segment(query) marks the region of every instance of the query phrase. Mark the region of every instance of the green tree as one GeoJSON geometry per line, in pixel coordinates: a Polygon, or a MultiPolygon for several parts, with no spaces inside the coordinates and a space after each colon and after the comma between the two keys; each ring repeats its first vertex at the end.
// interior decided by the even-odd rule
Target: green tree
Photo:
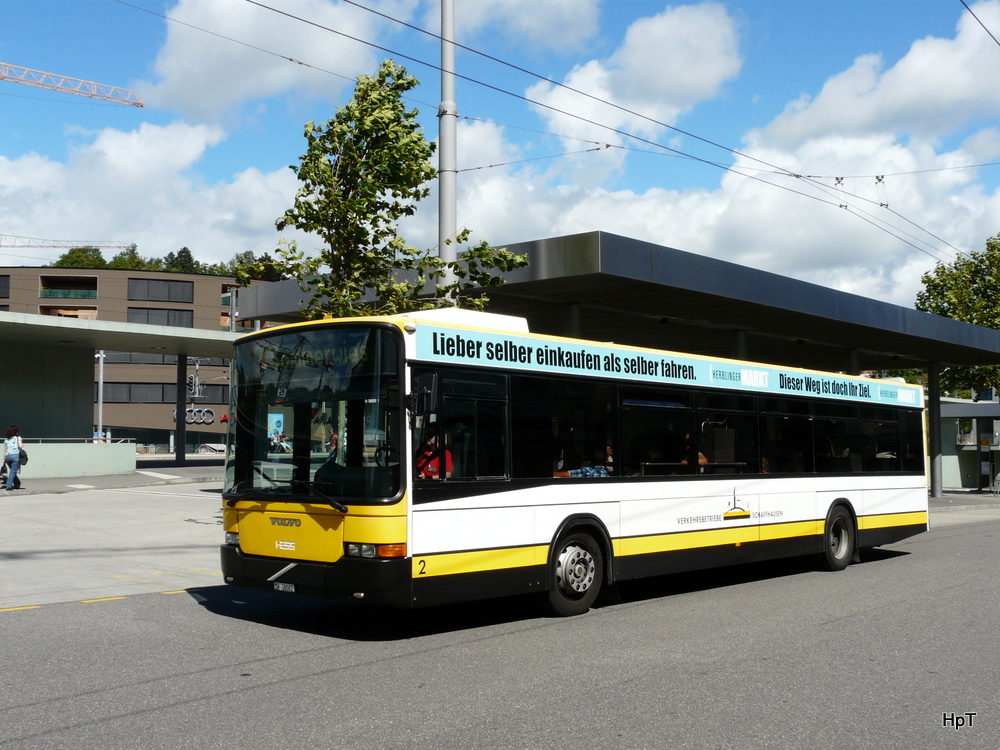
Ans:
{"type": "Polygon", "coordinates": [[[95,268],[103,268],[108,265],[100,249],[95,247],[79,247],[77,248],[72,248],[60,256],[50,267],[95,268]]]}
{"type": "Polygon", "coordinates": [[[163,258],[164,270],[189,273],[200,273],[200,263],[194,259],[193,255],[187,247],[183,247],[176,253],[170,252],[163,258]]]}
{"type": "MultiPolygon", "coordinates": [[[[922,277],[924,289],[917,294],[916,309],[989,328],[1000,329],[1000,234],[987,239],[985,250],[972,252],[959,257],[950,264],[940,264],[922,277]]],[[[975,366],[943,369],[941,376],[942,388],[953,392],[969,389],[974,392],[1000,388],[1000,365],[975,366]]]]}
{"type": "Polygon", "coordinates": [[[141,270],[162,270],[162,261],[154,258],[147,259],[142,257],[137,250],[137,246],[133,244],[129,247],[119,252],[108,262],[106,267],[114,269],[141,270]]]}
{"type": "MultiPolygon", "coordinates": [[[[295,171],[301,184],[292,208],[275,222],[279,231],[290,227],[319,236],[324,245],[315,255],[300,250],[295,242],[283,243],[277,250],[278,260],[258,262],[241,268],[239,278],[244,283],[253,274],[293,277],[311,298],[304,312],[307,317],[383,314],[455,304],[481,310],[488,300],[483,290],[503,284],[503,273],[526,264],[526,259],[484,242],[463,251],[452,264],[406,244],[397,227],[400,220],[415,213],[417,203],[429,194],[428,182],[437,174],[430,160],[435,147],[425,139],[415,111],[405,109],[402,97],[418,83],[404,68],[386,59],[375,76],[359,76],[352,99],[323,126],[307,123],[304,129],[308,147],[295,171]]],[[[461,245],[468,241],[469,231],[463,230],[454,240],[461,245]]]]}
{"type": "Polygon", "coordinates": [[[243,278],[267,281],[279,281],[287,278],[277,269],[275,260],[269,253],[263,253],[258,259],[252,251],[245,251],[234,256],[226,266],[225,274],[239,278],[243,278]]]}

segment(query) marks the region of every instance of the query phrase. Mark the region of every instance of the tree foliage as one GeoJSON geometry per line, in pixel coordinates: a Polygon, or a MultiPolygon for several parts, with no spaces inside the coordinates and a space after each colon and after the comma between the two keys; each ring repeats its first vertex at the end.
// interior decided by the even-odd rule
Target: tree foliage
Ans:
{"type": "MultiPolygon", "coordinates": [[[[924,289],[917,294],[916,309],[989,328],[1000,329],[1000,234],[987,239],[985,250],[973,252],[959,257],[950,264],[940,264],[922,277],[924,289]]],[[[950,391],[970,389],[974,392],[1000,388],[1000,364],[944,369],[941,375],[942,387],[950,391]]]]}
{"type": "Polygon", "coordinates": [[[164,258],[164,270],[171,271],[189,273],[199,273],[200,263],[194,259],[192,252],[186,247],[182,247],[176,254],[172,252],[168,253],[164,258]]]}
{"type": "MultiPolygon", "coordinates": [[[[418,82],[402,67],[387,59],[375,76],[360,76],[352,99],[325,124],[306,123],[307,150],[294,170],[301,184],[293,205],[275,224],[280,231],[291,227],[320,237],[324,246],[315,253],[303,252],[294,241],[284,243],[276,250],[279,259],[258,264],[246,270],[295,278],[310,299],[304,312],[308,317],[383,314],[455,304],[481,310],[488,300],[483,290],[502,285],[502,273],[524,265],[527,260],[484,242],[463,251],[453,263],[408,245],[399,234],[398,221],[415,213],[417,203],[429,194],[428,182],[437,174],[430,161],[435,146],[425,139],[415,110],[406,110],[402,98],[418,82]]],[[[453,240],[460,245],[466,243],[470,233],[465,229],[453,240]]]]}
{"type": "Polygon", "coordinates": [[[143,271],[170,271],[235,277],[240,274],[247,278],[274,281],[281,280],[282,276],[263,270],[263,276],[254,275],[254,267],[273,260],[267,252],[258,257],[251,251],[237,253],[230,261],[217,263],[204,263],[195,259],[192,253],[186,246],[176,253],[170,252],[164,258],[144,257],[139,254],[137,246],[133,244],[112,257],[111,261],[106,261],[100,249],[92,247],[71,248],[49,267],[96,268],[104,268],[143,271]]]}
{"type": "Polygon", "coordinates": [[[108,265],[100,249],[95,247],[79,247],[70,249],[61,255],[59,259],[52,264],[52,267],[91,268],[103,268],[108,265]]]}
{"type": "Polygon", "coordinates": [[[106,268],[136,270],[162,270],[162,263],[159,259],[145,258],[140,255],[137,250],[137,246],[133,244],[128,248],[117,253],[107,264],[106,268]]]}

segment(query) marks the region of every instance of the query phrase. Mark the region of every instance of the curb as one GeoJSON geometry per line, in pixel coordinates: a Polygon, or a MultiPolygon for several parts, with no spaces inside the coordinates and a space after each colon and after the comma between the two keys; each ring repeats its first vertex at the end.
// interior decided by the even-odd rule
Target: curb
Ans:
{"type": "Polygon", "coordinates": [[[996,510],[1000,509],[1000,503],[984,503],[986,504],[966,505],[962,505],[935,507],[928,508],[931,513],[942,512],[963,511],[986,510],[996,510]]]}
{"type": "MultiPolygon", "coordinates": [[[[12,496],[23,496],[47,494],[67,494],[76,492],[127,489],[178,484],[187,484],[217,482],[221,484],[225,478],[221,476],[211,476],[209,477],[180,477],[173,479],[163,479],[159,480],[151,478],[147,481],[131,484],[119,484],[102,487],[96,485],[86,489],[65,484],[53,487],[38,489],[33,487],[13,491],[12,496]]],[[[78,479],[81,484],[98,477],[77,477],[73,478],[66,478],[67,483],[78,479]]],[[[0,486],[0,493],[5,492],[0,486]]]]}

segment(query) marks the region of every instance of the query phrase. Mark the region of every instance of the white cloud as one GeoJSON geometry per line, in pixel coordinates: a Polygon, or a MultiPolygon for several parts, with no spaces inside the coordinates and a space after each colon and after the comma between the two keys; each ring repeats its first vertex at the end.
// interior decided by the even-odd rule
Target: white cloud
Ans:
{"type": "MultiPolygon", "coordinates": [[[[707,3],[702,5],[669,7],[658,15],[638,20],[630,26],[620,47],[606,60],[593,60],[577,66],[565,77],[564,85],[590,95],[585,97],[572,91],[543,82],[530,87],[528,97],[549,106],[597,123],[649,136],[662,132],[662,126],[650,121],[655,120],[670,125],[699,102],[717,96],[725,83],[738,74],[741,64],[735,22],[718,3],[707,3]]],[[[567,135],[595,138],[617,143],[623,139],[609,130],[539,108],[552,129],[567,135]]]]}
{"type": "Polygon", "coordinates": [[[135,183],[154,183],[190,168],[200,159],[208,148],[221,142],[225,136],[220,128],[202,125],[191,126],[182,123],[160,126],[143,123],[138,129],[130,132],[107,129],[100,132],[92,144],[79,148],[70,159],[79,173],[93,175],[95,179],[108,179],[131,186],[135,183]]]}
{"type": "MultiPolygon", "coordinates": [[[[785,111],[764,129],[763,135],[769,140],[789,146],[820,136],[832,128],[843,134],[882,132],[946,135],[963,127],[971,118],[1000,116],[1000,90],[996,85],[997,45],[969,13],[961,15],[954,39],[928,37],[914,42],[907,54],[886,70],[881,54],[870,53],[859,56],[850,68],[829,79],[815,98],[804,96],[789,104],[785,111]]],[[[988,28],[1000,29],[1000,2],[976,4],[974,11],[988,28]]]]}
{"type": "MultiPolygon", "coordinates": [[[[275,13],[247,3],[234,3],[229,0],[181,0],[166,13],[180,23],[166,23],[167,38],[155,61],[156,83],[140,84],[149,104],[173,110],[199,121],[217,121],[245,102],[264,99],[296,90],[334,101],[345,88],[351,88],[357,74],[372,71],[383,54],[348,37],[374,41],[389,22],[354,6],[326,0],[287,0],[273,5],[289,15],[275,13]],[[276,55],[307,63],[302,66],[276,55]],[[311,21],[313,25],[297,20],[291,16],[311,21]],[[222,39],[218,34],[244,44],[222,39]],[[340,36],[325,29],[339,30],[340,36]]],[[[415,1],[389,2],[379,4],[405,20],[415,1]]]]}
{"type": "MultiPolygon", "coordinates": [[[[547,49],[571,49],[598,32],[599,0],[477,0],[473,2],[458,2],[455,7],[456,34],[461,38],[489,29],[497,31],[510,39],[512,44],[528,48],[541,46],[547,49]]],[[[439,11],[433,22],[429,19],[428,25],[438,27],[439,11]]]]}
{"type": "MultiPolygon", "coordinates": [[[[205,185],[190,170],[205,151],[222,139],[222,132],[215,127],[175,124],[163,128],[146,124],[128,133],[108,129],[97,134],[93,143],[76,151],[64,165],[32,154],[12,160],[0,159],[0,197],[5,208],[4,234],[19,236],[86,241],[110,240],[137,243],[140,255],[160,257],[187,245],[199,261],[222,262],[247,249],[259,253],[273,250],[278,238],[273,222],[290,204],[297,185],[290,169],[264,174],[252,168],[239,173],[229,184],[205,185]]],[[[7,255],[7,261],[48,263],[60,254],[60,250],[27,250],[19,248],[7,255]]],[[[109,259],[114,251],[104,252],[109,259]]]]}

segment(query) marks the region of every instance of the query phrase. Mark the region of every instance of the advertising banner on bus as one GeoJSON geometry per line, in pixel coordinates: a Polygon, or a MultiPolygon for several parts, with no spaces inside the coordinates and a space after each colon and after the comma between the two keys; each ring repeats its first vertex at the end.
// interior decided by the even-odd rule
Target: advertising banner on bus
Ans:
{"type": "Polygon", "coordinates": [[[643,382],[721,388],[785,396],[806,396],[847,400],[855,402],[918,407],[923,405],[921,388],[893,382],[786,368],[613,345],[491,331],[459,329],[430,325],[419,325],[416,332],[416,355],[419,360],[451,364],[499,367],[515,370],[618,378],[643,382]]]}

